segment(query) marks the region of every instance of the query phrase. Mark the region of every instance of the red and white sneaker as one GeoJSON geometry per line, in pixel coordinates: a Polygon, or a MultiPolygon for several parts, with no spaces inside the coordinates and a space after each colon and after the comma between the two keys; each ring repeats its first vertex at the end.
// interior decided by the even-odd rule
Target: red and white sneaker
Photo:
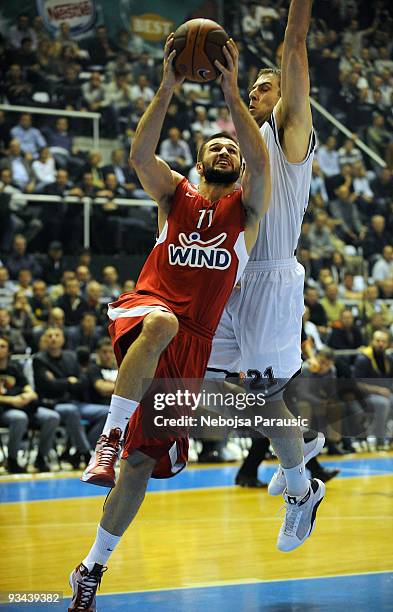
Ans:
{"type": "Polygon", "coordinates": [[[71,602],[67,612],[81,611],[96,612],[96,593],[97,589],[100,585],[103,573],[108,569],[105,567],[96,563],[91,571],[81,563],[70,575],[69,582],[73,592],[71,602]]]}
{"type": "Polygon", "coordinates": [[[115,428],[110,430],[109,435],[103,434],[98,439],[94,452],[88,465],[81,476],[81,481],[99,486],[113,488],[115,485],[115,466],[121,450],[121,444],[120,440],[122,432],[120,428],[115,428]]]}

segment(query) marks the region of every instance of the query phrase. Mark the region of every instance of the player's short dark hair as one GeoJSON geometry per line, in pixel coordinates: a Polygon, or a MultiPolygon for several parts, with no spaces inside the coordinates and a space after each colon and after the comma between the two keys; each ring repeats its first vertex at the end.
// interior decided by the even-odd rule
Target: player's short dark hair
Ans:
{"type": "Polygon", "coordinates": [[[264,75],[271,74],[277,77],[280,85],[281,81],[281,75],[282,73],[281,69],[275,68],[263,68],[258,72],[257,79],[264,75]]]}
{"type": "Polygon", "coordinates": [[[197,162],[198,162],[202,161],[205,148],[208,142],[209,142],[214,139],[219,138],[225,138],[231,140],[239,147],[239,143],[236,137],[227,132],[223,131],[212,135],[208,137],[203,141],[198,150],[197,155],[197,162]]]}

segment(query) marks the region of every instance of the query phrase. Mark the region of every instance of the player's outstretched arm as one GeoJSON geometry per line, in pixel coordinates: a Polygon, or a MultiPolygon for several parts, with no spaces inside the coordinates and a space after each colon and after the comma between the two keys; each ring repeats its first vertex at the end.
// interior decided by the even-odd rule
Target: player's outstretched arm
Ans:
{"type": "Polygon", "coordinates": [[[257,236],[259,221],[266,212],[269,204],[271,187],[270,176],[269,154],[257,124],[241,99],[237,83],[238,65],[238,51],[234,42],[231,38],[223,48],[227,66],[225,67],[218,61],[214,62],[222,74],[221,86],[234,123],[242,155],[246,164],[246,168],[242,177],[243,201],[247,216],[246,241],[248,249],[252,248],[257,236]]]}
{"type": "Polygon", "coordinates": [[[162,81],[155,95],[138,124],[135,136],[130,151],[130,162],[134,168],[145,191],[157,202],[158,206],[167,210],[169,209],[169,200],[175,191],[177,184],[184,178],[180,174],[170,169],[169,165],[155,154],[166,113],[176,85],[185,79],[175,74],[173,63],[176,51],[170,49],[173,45],[173,33],[167,39],[164,51],[163,74],[162,81]]]}
{"type": "Polygon", "coordinates": [[[286,30],[284,39],[281,69],[281,97],[276,109],[276,115],[278,127],[283,129],[282,147],[289,162],[298,163],[304,160],[307,152],[312,125],[312,117],[309,96],[310,86],[306,40],[311,18],[312,0],[291,0],[286,30]]]}

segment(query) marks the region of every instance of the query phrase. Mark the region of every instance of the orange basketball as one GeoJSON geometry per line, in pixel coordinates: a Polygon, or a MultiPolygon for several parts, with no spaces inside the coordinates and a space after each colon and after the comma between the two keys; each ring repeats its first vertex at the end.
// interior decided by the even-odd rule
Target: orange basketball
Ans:
{"type": "Polygon", "coordinates": [[[222,49],[223,45],[228,41],[229,37],[223,28],[217,23],[208,19],[198,18],[186,22],[177,29],[174,34],[174,49],[176,49],[176,54],[174,63],[176,71],[190,81],[201,82],[207,82],[213,80],[221,74],[213,63],[217,58],[225,67],[226,61],[222,49]]]}

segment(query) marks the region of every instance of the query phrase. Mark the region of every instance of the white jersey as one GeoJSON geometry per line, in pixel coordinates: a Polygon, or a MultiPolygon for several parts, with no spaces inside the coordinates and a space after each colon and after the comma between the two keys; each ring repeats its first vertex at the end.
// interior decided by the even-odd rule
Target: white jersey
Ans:
{"type": "Polygon", "coordinates": [[[313,160],[316,143],[314,130],[311,134],[308,150],[303,162],[297,163],[290,163],[286,159],[280,143],[275,117],[273,112],[269,120],[263,124],[260,130],[269,152],[272,190],[269,209],[260,222],[258,237],[250,255],[249,262],[256,261],[287,259],[294,256],[300,234],[303,217],[308,204],[313,160]]]}

